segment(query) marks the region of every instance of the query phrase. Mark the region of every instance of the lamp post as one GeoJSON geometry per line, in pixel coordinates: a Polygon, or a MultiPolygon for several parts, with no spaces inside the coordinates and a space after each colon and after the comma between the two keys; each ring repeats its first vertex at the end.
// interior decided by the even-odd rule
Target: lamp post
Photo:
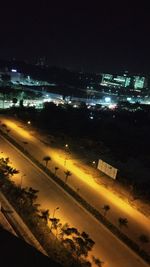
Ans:
{"type": "Polygon", "coordinates": [[[53,214],[52,218],[54,218],[56,211],[59,210],[59,207],[56,207],[53,212],[53,214]]]}
{"type": "Polygon", "coordinates": [[[96,161],[92,161],[92,164],[95,169],[96,166],[96,161]]]}
{"type": "MultiPolygon", "coordinates": [[[[66,166],[67,156],[67,154],[66,155],[65,153],[64,166],[66,166]]],[[[65,144],[66,153],[67,153],[67,150],[69,148],[68,144],[65,144]]]]}
{"type": "Polygon", "coordinates": [[[23,177],[27,176],[25,175],[27,174],[22,174],[24,175],[21,175],[20,188],[22,188],[23,177]]]}
{"type": "Polygon", "coordinates": [[[56,207],[53,211],[52,219],[51,223],[50,232],[52,229],[53,221],[56,211],[59,210],[59,207],[56,207]]]}

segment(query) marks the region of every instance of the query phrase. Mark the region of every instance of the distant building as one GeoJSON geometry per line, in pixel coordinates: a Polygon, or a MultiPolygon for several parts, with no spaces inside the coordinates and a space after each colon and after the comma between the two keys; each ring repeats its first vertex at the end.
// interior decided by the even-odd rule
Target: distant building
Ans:
{"type": "Polygon", "coordinates": [[[130,76],[126,74],[121,75],[107,74],[102,74],[102,80],[100,85],[115,88],[124,88],[128,87],[136,90],[137,89],[142,89],[147,87],[147,78],[143,76],[130,76]]]}
{"type": "Polygon", "coordinates": [[[17,85],[17,84],[30,86],[45,86],[50,85],[49,83],[45,81],[41,81],[30,78],[32,77],[28,75],[26,75],[17,71],[17,69],[16,69],[7,70],[9,69],[2,71],[0,73],[0,81],[1,83],[4,82],[4,77],[6,81],[6,76],[10,77],[9,78],[9,80],[12,84],[17,85]]]}

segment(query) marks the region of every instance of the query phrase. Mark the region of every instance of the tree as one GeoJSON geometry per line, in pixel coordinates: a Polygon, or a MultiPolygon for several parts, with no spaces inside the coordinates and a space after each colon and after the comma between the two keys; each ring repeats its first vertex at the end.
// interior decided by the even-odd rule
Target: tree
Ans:
{"type": "Polygon", "coordinates": [[[91,251],[93,246],[94,246],[95,242],[90,238],[89,239],[89,235],[88,237],[84,237],[83,233],[79,236],[74,236],[73,239],[75,243],[76,247],[76,256],[80,258],[82,256],[86,257],[88,256],[88,252],[91,251]]]}
{"type": "Polygon", "coordinates": [[[33,204],[37,198],[37,196],[38,190],[36,190],[31,187],[27,189],[29,190],[26,191],[27,198],[28,196],[30,203],[30,205],[34,205],[33,204]]]}
{"type": "Polygon", "coordinates": [[[17,105],[18,99],[14,97],[12,100],[12,101],[15,107],[16,103],[17,105]]]}
{"type": "Polygon", "coordinates": [[[149,237],[147,235],[143,234],[139,236],[139,239],[141,242],[147,244],[145,243],[149,243],[149,237]]]}
{"type": "Polygon", "coordinates": [[[64,172],[66,177],[65,178],[65,183],[67,183],[68,177],[72,175],[72,173],[68,170],[64,172]]]}
{"type": "Polygon", "coordinates": [[[23,204],[25,201],[26,194],[26,190],[24,188],[16,187],[15,186],[13,193],[14,196],[17,201],[18,201],[19,205],[23,204]]]}
{"type": "Polygon", "coordinates": [[[104,205],[103,208],[104,212],[104,216],[106,216],[107,212],[110,210],[110,206],[108,205],[104,205]]]}
{"type": "Polygon", "coordinates": [[[124,226],[127,227],[128,225],[128,220],[125,218],[121,218],[121,216],[118,220],[120,229],[123,225],[124,226]]]}
{"type": "Polygon", "coordinates": [[[42,210],[39,212],[42,213],[38,216],[43,219],[46,223],[47,225],[49,218],[50,214],[48,209],[46,210],[42,210]]]}
{"type": "Polygon", "coordinates": [[[101,266],[105,263],[94,256],[92,256],[92,259],[93,263],[99,267],[103,267],[101,266]]]}
{"type": "Polygon", "coordinates": [[[73,253],[75,252],[76,248],[73,240],[68,238],[64,239],[62,242],[65,246],[66,248],[67,246],[67,250],[68,248],[70,252],[73,253]]]}
{"type": "Polygon", "coordinates": [[[55,167],[55,171],[54,175],[56,176],[56,174],[59,168],[57,167],[55,167]]]}
{"type": "Polygon", "coordinates": [[[19,172],[20,171],[8,165],[6,165],[5,168],[5,173],[6,175],[10,175],[13,176],[14,174],[18,174],[19,172]]]}
{"type": "Polygon", "coordinates": [[[5,176],[5,178],[9,178],[9,167],[8,162],[9,164],[9,158],[2,158],[4,157],[0,158],[0,176],[4,178],[5,176]]]}
{"type": "Polygon", "coordinates": [[[79,233],[80,234],[76,228],[72,227],[68,227],[70,226],[66,227],[67,228],[63,229],[63,233],[67,235],[68,236],[74,234],[78,235],[79,237],[79,233]]]}
{"type": "Polygon", "coordinates": [[[51,221],[51,225],[50,230],[55,229],[56,231],[59,226],[60,228],[60,223],[59,225],[60,219],[56,218],[50,218],[49,220],[51,221]]]}
{"type": "Polygon", "coordinates": [[[65,234],[66,229],[70,226],[69,225],[68,223],[64,223],[66,224],[62,225],[62,227],[61,227],[59,236],[61,240],[63,240],[66,233],[65,234]]]}
{"type": "Polygon", "coordinates": [[[45,165],[47,169],[48,163],[51,159],[51,157],[49,156],[45,156],[44,158],[43,156],[43,161],[45,161],[45,165]]]}
{"type": "Polygon", "coordinates": [[[84,232],[80,233],[77,229],[73,227],[69,227],[68,225],[63,225],[63,227],[61,229],[61,234],[63,234],[62,239],[63,244],[70,247],[71,249],[71,251],[76,258],[81,260],[82,259],[88,256],[88,252],[91,251],[95,243],[89,236],[86,232],[84,232]],[[65,239],[65,234],[68,237],[66,238],[65,239]]]}

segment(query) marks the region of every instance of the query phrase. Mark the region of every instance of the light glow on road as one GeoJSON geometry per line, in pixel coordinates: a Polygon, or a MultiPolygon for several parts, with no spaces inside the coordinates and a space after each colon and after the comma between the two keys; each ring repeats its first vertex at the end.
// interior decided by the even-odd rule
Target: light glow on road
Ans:
{"type": "MultiPolygon", "coordinates": [[[[48,147],[47,146],[47,150],[51,157],[53,162],[54,162],[59,166],[61,166],[63,170],[64,168],[64,163],[65,159],[66,161],[65,169],[69,170],[75,177],[71,176],[69,180],[74,179],[78,179],[84,183],[89,186],[89,188],[93,190],[93,198],[94,196],[94,191],[100,195],[105,197],[105,199],[112,203],[116,208],[120,209],[120,215],[125,212],[125,214],[127,214],[132,217],[137,218],[138,221],[148,229],[149,221],[149,219],[145,217],[142,213],[139,212],[129,204],[122,199],[113,192],[112,192],[110,188],[108,189],[101,185],[96,182],[92,176],[92,175],[88,174],[82,169],[75,165],[73,158],[72,160],[70,154],[69,159],[66,160],[66,158],[65,152],[59,152],[55,149],[48,147]]],[[[38,143],[38,139],[36,139],[36,137],[31,136],[31,134],[27,132],[27,130],[21,128],[15,123],[7,119],[3,119],[3,123],[4,123],[10,128],[14,131],[15,131],[24,138],[28,140],[32,140],[35,144],[38,143]]],[[[69,181],[69,185],[70,187],[70,183],[69,181]]]]}
{"type": "MultiPolygon", "coordinates": [[[[102,194],[110,201],[116,204],[116,206],[120,208],[120,210],[124,210],[129,214],[133,213],[133,211],[134,209],[128,204],[117,196],[112,192],[110,190],[106,189],[95,182],[92,176],[93,175],[86,174],[83,170],[78,167],[74,165],[73,161],[70,159],[69,159],[66,164],[66,168],[73,174],[89,186],[95,190],[100,194],[102,194]]],[[[57,153],[53,151],[51,151],[51,156],[53,160],[63,167],[64,167],[64,161],[65,157],[63,157],[63,153],[61,156],[57,153]]],[[[94,194],[94,191],[93,192],[94,194]]]]}
{"type": "Polygon", "coordinates": [[[30,140],[33,139],[30,133],[26,132],[28,131],[21,128],[22,127],[17,126],[17,124],[9,120],[5,119],[6,120],[2,120],[5,122],[6,126],[17,132],[17,134],[21,135],[22,137],[22,138],[30,140]]]}

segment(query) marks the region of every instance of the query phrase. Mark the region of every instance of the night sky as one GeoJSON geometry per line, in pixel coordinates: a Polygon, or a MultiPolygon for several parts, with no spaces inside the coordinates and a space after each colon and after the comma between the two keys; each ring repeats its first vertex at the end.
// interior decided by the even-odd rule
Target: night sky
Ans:
{"type": "Polygon", "coordinates": [[[21,60],[27,60],[32,62],[38,58],[45,56],[49,64],[76,70],[89,71],[94,71],[99,72],[105,70],[110,70],[114,71],[122,69],[132,71],[150,71],[150,11],[143,1],[134,4],[129,1],[98,1],[97,2],[91,1],[91,5],[86,1],[70,1],[70,5],[63,1],[27,1],[23,1],[9,3],[1,4],[0,11],[0,58],[15,58],[21,60]]]}

